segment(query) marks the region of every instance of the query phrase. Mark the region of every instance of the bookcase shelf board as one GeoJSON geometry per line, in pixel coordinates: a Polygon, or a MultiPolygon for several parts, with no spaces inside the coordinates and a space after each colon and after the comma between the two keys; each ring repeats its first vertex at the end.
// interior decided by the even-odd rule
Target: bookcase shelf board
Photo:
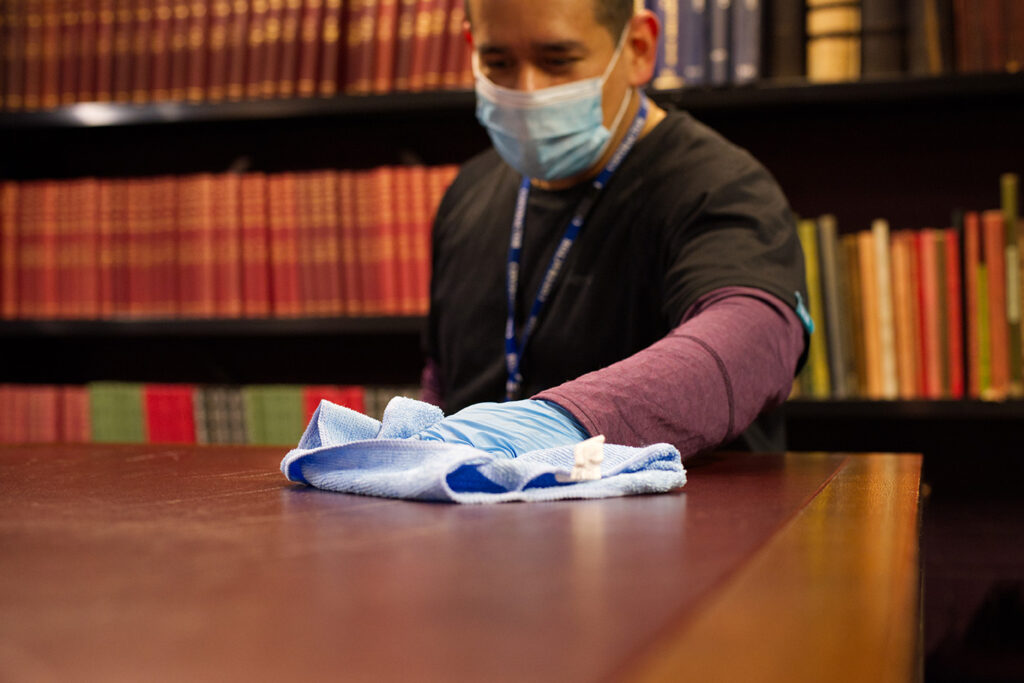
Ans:
{"type": "MultiPolygon", "coordinates": [[[[471,91],[445,91],[372,95],[345,95],[329,98],[300,98],[211,103],[166,102],[141,105],[114,103],[81,103],[45,111],[0,113],[0,130],[156,126],[196,123],[235,123],[243,121],[276,121],[314,119],[356,119],[366,122],[368,117],[390,117],[422,119],[464,113],[473,109],[475,97],[471,91]]],[[[992,103],[1024,100],[1024,76],[1024,72],[869,79],[855,82],[820,84],[801,81],[764,81],[740,87],[702,87],[650,92],[658,103],[669,103],[697,114],[757,111],[768,109],[826,109],[838,107],[929,106],[992,103]]]]}

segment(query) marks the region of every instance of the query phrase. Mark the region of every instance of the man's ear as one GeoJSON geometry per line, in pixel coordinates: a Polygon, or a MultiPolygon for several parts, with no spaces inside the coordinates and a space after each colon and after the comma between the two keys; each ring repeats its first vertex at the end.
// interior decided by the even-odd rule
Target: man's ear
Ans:
{"type": "Polygon", "coordinates": [[[627,42],[629,49],[630,86],[637,87],[645,85],[653,78],[657,54],[657,48],[660,31],[660,25],[656,15],[649,10],[643,10],[636,13],[630,21],[627,42]]]}

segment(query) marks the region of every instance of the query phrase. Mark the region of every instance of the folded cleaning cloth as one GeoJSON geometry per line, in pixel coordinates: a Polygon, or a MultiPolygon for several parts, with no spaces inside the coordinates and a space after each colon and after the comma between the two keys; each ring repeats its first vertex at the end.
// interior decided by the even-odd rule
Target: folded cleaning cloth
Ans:
{"type": "Polygon", "coordinates": [[[566,481],[582,469],[577,465],[572,445],[532,451],[512,460],[465,445],[408,438],[444,418],[436,406],[400,396],[388,403],[382,422],[327,401],[321,401],[298,445],[282,461],[281,470],[289,480],[328,490],[385,497],[465,503],[486,503],[594,498],[663,492],[685,485],[686,477],[678,451],[670,444],[657,444],[642,448],[613,445],[604,446],[598,479],[566,481]]]}

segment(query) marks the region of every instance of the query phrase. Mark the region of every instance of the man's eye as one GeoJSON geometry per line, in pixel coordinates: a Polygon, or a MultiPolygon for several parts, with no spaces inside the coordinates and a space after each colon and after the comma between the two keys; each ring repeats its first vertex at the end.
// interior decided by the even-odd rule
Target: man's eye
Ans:
{"type": "Polygon", "coordinates": [[[579,60],[573,57],[549,57],[544,60],[545,68],[551,71],[563,71],[571,67],[579,60]]]}
{"type": "Polygon", "coordinates": [[[491,71],[498,71],[508,69],[511,65],[511,61],[506,59],[493,59],[489,60],[485,60],[483,63],[484,69],[491,71]]]}

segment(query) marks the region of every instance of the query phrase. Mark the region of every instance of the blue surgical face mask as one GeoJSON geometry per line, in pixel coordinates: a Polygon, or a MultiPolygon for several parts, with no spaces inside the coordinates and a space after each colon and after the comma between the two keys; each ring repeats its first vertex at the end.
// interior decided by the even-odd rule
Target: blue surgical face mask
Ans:
{"type": "MultiPolygon", "coordinates": [[[[583,172],[598,162],[611,143],[612,132],[603,126],[602,89],[624,46],[625,30],[603,75],[533,91],[523,91],[502,87],[492,82],[481,73],[474,52],[473,63],[477,100],[476,117],[486,129],[499,155],[512,167],[525,176],[546,181],[568,178],[583,172]]],[[[611,130],[617,128],[630,100],[631,90],[627,89],[611,130]]]]}

